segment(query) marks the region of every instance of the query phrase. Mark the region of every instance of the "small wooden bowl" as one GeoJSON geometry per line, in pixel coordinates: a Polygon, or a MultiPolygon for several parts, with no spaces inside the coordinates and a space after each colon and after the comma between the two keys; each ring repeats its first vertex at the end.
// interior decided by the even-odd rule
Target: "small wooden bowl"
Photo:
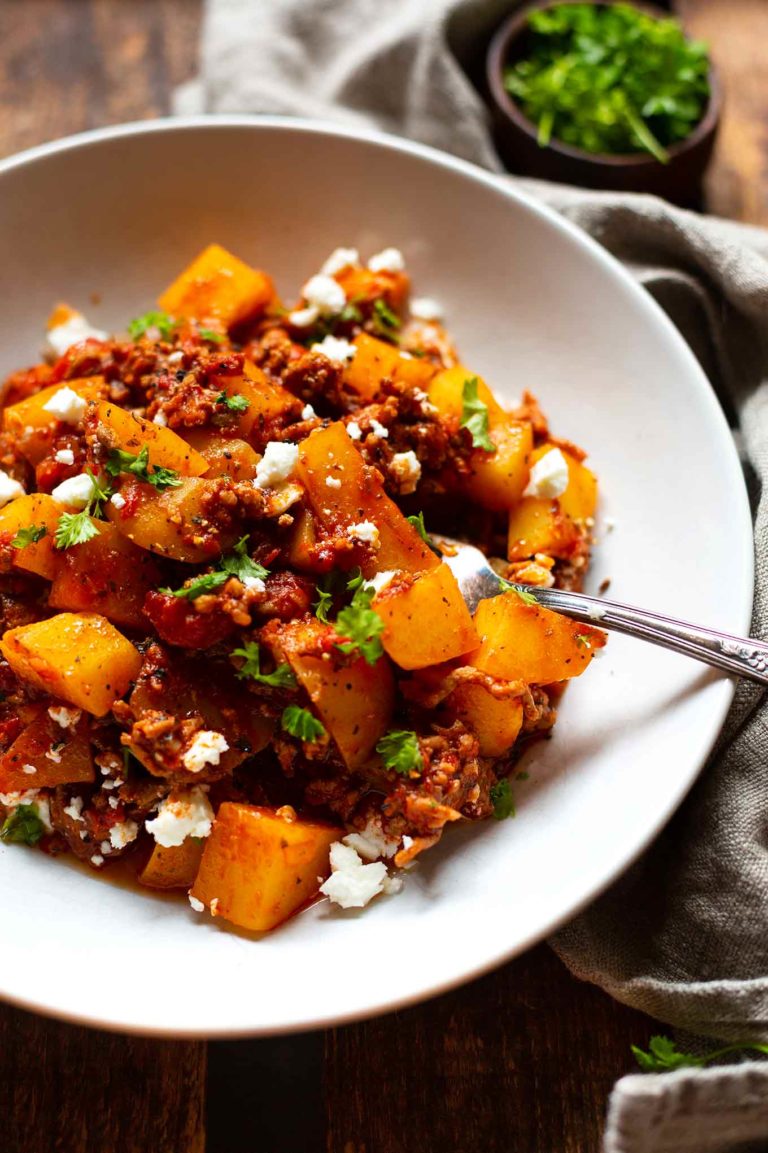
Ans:
{"type": "MultiPolygon", "coordinates": [[[[486,78],[491,107],[495,142],[501,158],[509,170],[525,175],[597,189],[652,193],[679,204],[695,204],[700,196],[702,178],[711,157],[719,124],[722,103],[718,79],[712,65],[709,72],[710,98],[702,118],[688,137],[668,148],[669,162],[664,165],[646,152],[626,154],[594,154],[554,139],[543,148],[538,142],[536,125],[527,118],[504,86],[504,68],[524,55],[530,13],[536,10],[584,0],[536,0],[515,13],[500,26],[489,45],[486,62],[486,78]]],[[[657,18],[668,18],[670,14],[645,3],[637,3],[635,7],[657,18]]],[[[614,0],[592,0],[593,3],[608,4],[614,0]]]]}

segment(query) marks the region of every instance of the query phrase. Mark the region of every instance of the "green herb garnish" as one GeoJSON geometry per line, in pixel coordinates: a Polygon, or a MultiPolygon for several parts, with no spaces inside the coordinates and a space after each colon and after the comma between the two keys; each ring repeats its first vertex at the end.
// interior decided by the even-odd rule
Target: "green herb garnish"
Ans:
{"type": "Polygon", "coordinates": [[[169,340],[176,323],[175,319],[162,311],[149,311],[142,316],[131,321],[128,325],[128,332],[132,340],[137,341],[150,330],[156,330],[161,340],[169,340]]]}
{"type": "Polygon", "coordinates": [[[631,1050],[643,1072],[662,1072],[683,1067],[701,1067],[726,1056],[745,1051],[752,1051],[768,1055],[768,1045],[748,1042],[732,1044],[716,1049],[702,1056],[698,1056],[679,1051],[674,1041],[663,1035],[651,1036],[648,1052],[632,1044],[631,1050]]]}
{"type": "Polygon", "coordinates": [[[407,521],[415,528],[423,542],[426,543],[430,550],[438,556],[442,556],[441,550],[434,544],[426,530],[423,511],[417,514],[411,515],[406,517],[407,521]]]}
{"type": "Polygon", "coordinates": [[[511,593],[516,595],[525,604],[529,606],[536,606],[538,603],[536,596],[532,593],[523,588],[512,583],[500,577],[499,579],[504,593],[511,593]]]}
{"type": "Polygon", "coordinates": [[[140,480],[153,486],[159,491],[172,487],[180,487],[183,481],[176,470],[163,467],[153,467],[150,472],[149,450],[146,444],[137,455],[118,449],[111,450],[105,467],[108,474],[115,477],[124,472],[135,476],[140,480]]]}
{"type": "Polygon", "coordinates": [[[44,525],[38,525],[32,524],[18,530],[10,543],[13,548],[21,549],[38,542],[47,535],[47,527],[44,525]]]}
{"type": "Polygon", "coordinates": [[[35,806],[26,804],[19,804],[6,819],[0,829],[0,839],[9,843],[20,843],[32,846],[36,845],[41,839],[45,832],[45,827],[35,806]]]}
{"type": "Polygon", "coordinates": [[[198,333],[200,337],[207,341],[214,343],[220,343],[224,341],[224,335],[208,328],[198,328],[198,333]]]}
{"type": "Polygon", "coordinates": [[[247,398],[240,394],[235,393],[230,396],[225,391],[221,391],[216,398],[216,403],[224,406],[230,411],[236,413],[244,413],[250,406],[250,402],[247,398]]]}
{"type": "Polygon", "coordinates": [[[179,589],[173,590],[169,587],[163,587],[158,590],[160,593],[178,598],[185,598],[189,600],[193,600],[202,595],[215,591],[229,579],[230,574],[222,571],[216,571],[195,577],[179,589]]]}
{"type": "Polygon", "coordinates": [[[584,3],[559,5],[529,14],[525,56],[505,70],[504,84],[528,118],[537,125],[539,145],[546,146],[553,138],[591,153],[623,154],[647,151],[663,164],[669,160],[668,147],[686,138],[702,118],[710,95],[708,50],[702,42],[687,40],[677,19],[657,19],[627,4],[598,5],[584,3]]]}
{"type": "Polygon", "coordinates": [[[79,513],[64,513],[59,517],[54,535],[54,547],[61,550],[85,543],[99,534],[99,530],[92,518],[101,515],[103,503],[113,494],[109,482],[102,483],[91,470],[87,469],[87,474],[91,481],[92,489],[88,503],[79,513]]]}
{"type": "Polygon", "coordinates": [[[277,666],[273,673],[266,674],[262,673],[260,667],[261,656],[259,643],[254,642],[247,642],[244,647],[233,650],[231,656],[243,658],[244,663],[237,672],[237,677],[241,679],[250,679],[270,687],[281,688],[295,688],[297,684],[295,677],[287,663],[283,663],[277,666]]]}
{"type": "Polygon", "coordinates": [[[515,816],[515,806],[510,783],[507,778],[502,778],[493,785],[490,790],[490,800],[493,805],[493,819],[500,820],[515,816]]]}
{"type": "Polygon", "coordinates": [[[578,646],[587,649],[591,649],[592,645],[591,638],[586,634],[575,634],[575,640],[578,646]]]}
{"type": "Polygon", "coordinates": [[[375,593],[374,589],[363,586],[361,577],[361,585],[355,589],[351,603],[338,614],[334,627],[339,635],[349,637],[348,641],[339,643],[335,646],[344,654],[358,653],[370,665],[374,665],[383,654],[383,648],[380,636],[384,629],[384,623],[377,613],[370,607],[375,593]]]}
{"type": "Polygon", "coordinates": [[[403,324],[395,312],[391,309],[383,298],[376,298],[373,303],[371,318],[371,325],[374,332],[378,337],[391,341],[395,340],[396,334],[403,324]]]}
{"type": "Polygon", "coordinates": [[[460,424],[461,428],[467,428],[471,434],[473,447],[481,448],[490,453],[495,453],[497,450],[489,435],[489,421],[487,405],[478,398],[478,377],[467,378],[464,383],[462,393],[462,414],[460,424]]]}
{"type": "Polygon", "coordinates": [[[281,726],[283,730],[303,741],[316,742],[326,736],[326,730],[320,721],[316,718],[308,710],[295,705],[290,705],[284,709],[281,719],[281,726]]]}
{"type": "Polygon", "coordinates": [[[244,582],[249,578],[264,580],[269,574],[269,570],[251,558],[247,552],[248,537],[244,536],[235,545],[232,552],[221,558],[219,568],[215,571],[197,576],[176,591],[166,587],[157,590],[163,594],[192,600],[203,594],[212,592],[223,585],[232,576],[244,582]]]}
{"type": "Polygon", "coordinates": [[[409,776],[420,773],[423,768],[423,758],[418,741],[417,734],[413,731],[393,730],[381,738],[376,745],[376,750],[382,757],[385,767],[391,769],[404,776],[409,776]]]}

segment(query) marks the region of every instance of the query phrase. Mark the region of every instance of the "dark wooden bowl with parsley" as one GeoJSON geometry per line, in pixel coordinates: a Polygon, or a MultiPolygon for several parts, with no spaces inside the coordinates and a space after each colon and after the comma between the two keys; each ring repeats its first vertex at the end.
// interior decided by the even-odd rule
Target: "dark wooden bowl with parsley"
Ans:
{"type": "Polygon", "coordinates": [[[696,203],[715,140],[721,104],[718,82],[705,45],[686,37],[679,23],[666,12],[649,5],[617,3],[612,0],[539,0],[514,13],[497,31],[487,51],[487,81],[497,147],[506,166],[513,172],[593,188],[652,193],[682,204],[696,203]]]}

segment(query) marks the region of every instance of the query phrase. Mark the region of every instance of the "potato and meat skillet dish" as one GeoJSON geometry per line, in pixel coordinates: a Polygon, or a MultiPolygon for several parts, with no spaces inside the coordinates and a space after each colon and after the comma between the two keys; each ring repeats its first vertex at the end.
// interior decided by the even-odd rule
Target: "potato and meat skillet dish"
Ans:
{"type": "Polygon", "coordinates": [[[553,437],[534,397],[527,392],[510,412],[456,356],[434,300],[412,299],[401,252],[388,248],[363,263],[353,249],[337,249],[303,287],[293,311],[280,304],[270,277],[212,244],[161,295],[157,309],[131,322],[126,336],[112,339],[64,305],[49,320],[47,361],[11,375],[4,392],[0,473],[0,693],[0,840],[74,855],[98,871],[125,857],[144,886],[187,892],[191,906],[250,930],[270,930],[319,894],[349,908],[401,887],[403,871],[454,822],[512,815],[510,772],[524,745],[550,732],[564,681],[584,671],[605,637],[538,607],[530,596],[508,590],[470,614],[430,532],[464,537],[483,549],[503,576],[528,584],[579,588],[587,565],[597,486],[579,447],[553,437]]]}

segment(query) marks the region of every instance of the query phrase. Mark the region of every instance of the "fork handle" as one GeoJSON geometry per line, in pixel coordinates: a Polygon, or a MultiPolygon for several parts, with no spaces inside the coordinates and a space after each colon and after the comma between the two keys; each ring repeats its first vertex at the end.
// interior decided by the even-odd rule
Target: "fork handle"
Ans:
{"type": "Polygon", "coordinates": [[[538,603],[575,620],[649,641],[721,669],[736,676],[768,686],[768,644],[751,638],[744,638],[702,627],[642,609],[560,589],[545,589],[537,586],[515,585],[518,589],[534,596],[538,603]]]}

